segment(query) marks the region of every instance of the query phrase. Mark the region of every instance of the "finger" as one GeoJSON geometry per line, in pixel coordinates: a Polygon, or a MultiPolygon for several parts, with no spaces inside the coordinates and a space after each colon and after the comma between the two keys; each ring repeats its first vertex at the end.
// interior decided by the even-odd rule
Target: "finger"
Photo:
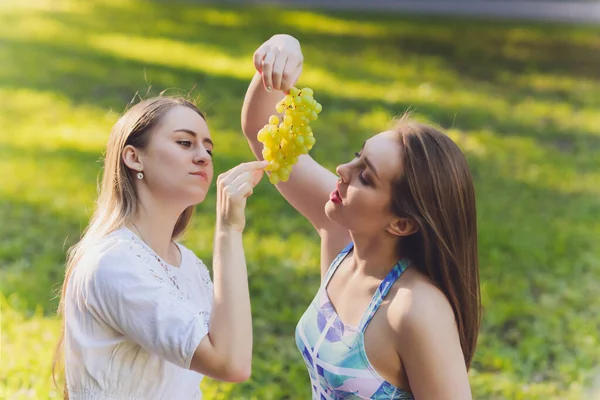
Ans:
{"type": "Polygon", "coordinates": [[[263,65],[263,60],[268,50],[266,46],[262,45],[262,46],[258,48],[255,52],[253,56],[253,62],[256,69],[259,73],[262,73],[263,65]]]}
{"type": "Polygon", "coordinates": [[[289,78],[286,82],[285,84],[287,87],[286,91],[290,91],[288,90],[295,86],[302,72],[302,63],[300,63],[300,65],[291,73],[289,78]]]}
{"type": "Polygon", "coordinates": [[[227,177],[221,182],[222,187],[228,186],[232,186],[236,182],[235,186],[233,186],[237,188],[241,184],[240,177],[242,181],[251,181],[251,172],[255,170],[259,170],[260,171],[268,165],[270,165],[268,161],[263,162],[261,161],[253,161],[253,162],[241,164],[236,167],[232,168],[228,173],[227,177]]]}
{"type": "Polygon", "coordinates": [[[273,86],[272,78],[273,64],[275,61],[275,56],[272,51],[268,51],[264,57],[262,63],[262,76],[263,82],[265,89],[269,92],[272,90],[273,86]]]}
{"type": "Polygon", "coordinates": [[[240,173],[237,177],[234,178],[234,179],[228,186],[232,187],[236,191],[243,183],[247,182],[251,182],[251,172],[247,171],[240,173]]]}
{"type": "Polygon", "coordinates": [[[281,90],[287,93],[294,86],[300,75],[302,71],[302,62],[297,64],[292,62],[288,59],[283,73],[282,75],[281,90]]]}
{"type": "Polygon", "coordinates": [[[264,175],[264,170],[260,169],[262,170],[256,170],[252,171],[252,174],[250,182],[251,182],[252,186],[252,187],[256,187],[256,186],[262,179],[264,175]]]}
{"type": "Polygon", "coordinates": [[[265,168],[270,163],[267,161],[252,161],[245,163],[243,163],[231,169],[231,173],[228,178],[236,177],[242,173],[247,171],[250,172],[256,170],[261,170],[265,168]]]}
{"type": "Polygon", "coordinates": [[[272,78],[273,88],[276,90],[281,90],[281,86],[283,74],[285,69],[287,59],[284,55],[280,54],[276,58],[274,64],[273,63],[272,78]]]}
{"type": "Polygon", "coordinates": [[[250,171],[260,169],[262,169],[267,166],[269,162],[265,160],[255,160],[257,161],[252,161],[238,164],[237,166],[233,167],[226,171],[220,174],[217,180],[223,182],[227,180],[227,178],[232,177],[233,175],[237,176],[244,171],[250,171]]]}
{"type": "Polygon", "coordinates": [[[231,174],[232,170],[230,170],[220,174],[217,179],[217,187],[219,188],[223,188],[226,184],[226,183],[230,181],[228,178],[231,174]]]}
{"type": "Polygon", "coordinates": [[[239,187],[237,192],[240,197],[245,198],[250,197],[253,193],[253,187],[251,183],[249,182],[245,182],[239,187]]]}

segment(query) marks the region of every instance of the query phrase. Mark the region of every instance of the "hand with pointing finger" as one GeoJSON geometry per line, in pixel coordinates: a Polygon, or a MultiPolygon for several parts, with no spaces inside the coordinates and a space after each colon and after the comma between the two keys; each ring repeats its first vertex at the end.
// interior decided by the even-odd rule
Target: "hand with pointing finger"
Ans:
{"type": "Polygon", "coordinates": [[[294,86],[302,71],[303,61],[303,56],[299,41],[290,35],[278,34],[268,40],[255,51],[253,60],[256,70],[261,73],[264,86],[267,91],[276,90],[287,92],[290,88],[294,86]]]}
{"type": "Polygon", "coordinates": [[[253,192],[254,187],[260,182],[264,173],[263,169],[269,164],[265,161],[255,161],[241,164],[220,175],[217,180],[217,218],[221,226],[227,227],[231,227],[242,233],[245,226],[245,208],[247,199],[253,192]]]}

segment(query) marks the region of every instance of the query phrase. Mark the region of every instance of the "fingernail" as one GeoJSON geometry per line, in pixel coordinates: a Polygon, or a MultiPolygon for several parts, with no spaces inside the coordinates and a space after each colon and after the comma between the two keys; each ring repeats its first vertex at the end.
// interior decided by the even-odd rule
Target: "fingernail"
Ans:
{"type": "Polygon", "coordinates": [[[271,92],[272,91],[272,87],[271,86],[267,86],[266,89],[267,92],[271,92]]]}

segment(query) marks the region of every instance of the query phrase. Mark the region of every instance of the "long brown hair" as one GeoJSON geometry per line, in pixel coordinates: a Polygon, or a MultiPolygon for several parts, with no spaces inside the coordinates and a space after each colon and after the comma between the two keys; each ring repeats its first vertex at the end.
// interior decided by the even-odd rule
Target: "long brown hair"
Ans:
{"type": "Polygon", "coordinates": [[[397,121],[394,129],[399,135],[402,150],[403,174],[394,184],[392,208],[396,215],[414,220],[419,227],[418,231],[401,242],[399,251],[414,262],[416,268],[433,281],[445,294],[453,309],[466,365],[469,369],[475,351],[481,320],[481,308],[477,240],[477,229],[475,195],[472,178],[467,161],[458,146],[446,135],[431,126],[413,121],[408,113],[397,121]]]}
{"type": "MultiPolygon", "coordinates": [[[[131,145],[139,149],[144,149],[150,141],[153,130],[168,111],[175,107],[180,106],[188,107],[198,113],[201,117],[205,118],[202,112],[191,102],[181,97],[160,96],[141,101],[127,110],[112,128],[107,145],[104,162],[104,172],[94,213],[79,242],[70,248],[67,253],[66,269],[58,311],[62,318],[62,329],[53,360],[53,378],[56,386],[56,375],[59,363],[64,360],[64,341],[65,331],[64,310],[65,296],[69,279],[81,258],[91,246],[104,237],[119,228],[130,223],[137,213],[139,206],[138,196],[134,182],[134,171],[129,170],[122,159],[122,153],[126,145],[131,145]]],[[[190,206],[183,211],[175,225],[172,237],[174,239],[181,235],[187,227],[194,212],[194,206],[190,206]]],[[[66,381],[63,391],[65,399],[68,399],[66,381]]]]}

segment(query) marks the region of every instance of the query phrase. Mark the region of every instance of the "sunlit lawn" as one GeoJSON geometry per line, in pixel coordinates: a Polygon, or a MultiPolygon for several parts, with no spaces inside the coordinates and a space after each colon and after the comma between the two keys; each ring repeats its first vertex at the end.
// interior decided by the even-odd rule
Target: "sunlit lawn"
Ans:
{"type": "MultiPolygon", "coordinates": [[[[2,324],[0,397],[9,399],[58,397],[50,378],[51,357],[59,326],[53,314],[57,304],[55,291],[61,283],[65,249],[75,242],[91,213],[103,147],[111,126],[130,99],[160,93],[192,93],[206,113],[215,141],[217,173],[252,157],[240,132],[240,107],[252,70],[251,55],[260,42],[275,33],[288,32],[300,38],[306,58],[305,73],[298,85],[312,87],[324,110],[314,126],[317,142],[312,155],[329,168],[349,158],[367,136],[386,128],[390,118],[410,107],[427,119],[447,129],[467,154],[477,183],[480,255],[485,316],[471,379],[476,399],[580,399],[600,358],[600,245],[600,29],[357,13],[334,13],[125,1],[9,1],[0,6],[0,263],[2,270],[2,324]]],[[[293,340],[294,326],[318,287],[318,240],[310,226],[287,205],[265,179],[251,200],[245,243],[250,271],[255,333],[255,353],[252,379],[241,385],[219,384],[208,379],[203,383],[206,399],[309,399],[309,378],[293,340]]],[[[210,265],[213,225],[214,195],[203,203],[184,242],[210,265]]]]}

